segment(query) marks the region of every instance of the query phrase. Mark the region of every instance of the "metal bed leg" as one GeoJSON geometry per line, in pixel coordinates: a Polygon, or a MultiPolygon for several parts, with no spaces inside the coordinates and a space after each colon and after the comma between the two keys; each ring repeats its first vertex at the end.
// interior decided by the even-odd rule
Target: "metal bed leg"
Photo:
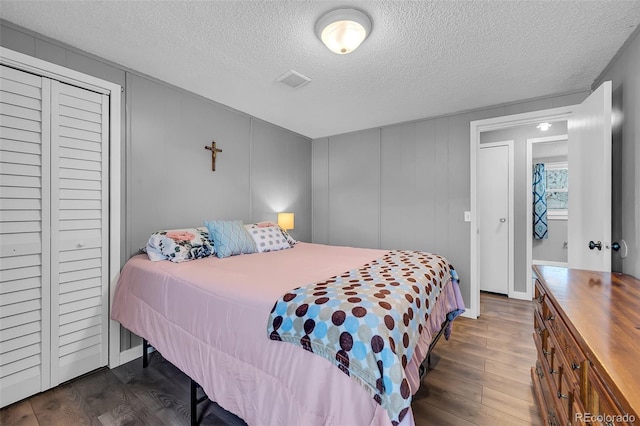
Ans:
{"type": "Polygon", "coordinates": [[[191,407],[190,415],[191,419],[191,426],[197,426],[198,423],[197,418],[197,403],[198,405],[197,396],[197,389],[198,385],[195,381],[191,379],[190,403],[191,407]]]}
{"type": "Polygon", "coordinates": [[[191,379],[190,392],[191,419],[191,426],[198,426],[198,419],[197,406],[202,402],[209,399],[206,394],[198,398],[197,393],[197,389],[202,387],[198,383],[191,379]]]}
{"type": "MultiPolygon", "coordinates": [[[[199,398],[198,399],[198,395],[197,389],[201,386],[192,379],[190,379],[190,414],[191,420],[190,422],[191,426],[198,426],[198,420],[197,405],[209,398],[205,395],[199,398]]],[[[145,368],[149,365],[148,358],[148,349],[150,346],[147,340],[143,338],[143,368],[145,368]]]]}
{"type": "Polygon", "coordinates": [[[143,368],[146,368],[148,365],[148,351],[149,345],[147,340],[143,338],[143,355],[142,360],[143,364],[143,368]]]}

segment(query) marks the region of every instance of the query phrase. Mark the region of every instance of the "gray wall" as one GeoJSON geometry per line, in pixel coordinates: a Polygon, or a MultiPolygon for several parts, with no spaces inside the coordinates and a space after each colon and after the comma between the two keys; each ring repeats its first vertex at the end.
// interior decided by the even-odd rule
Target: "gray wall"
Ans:
{"type": "MultiPolygon", "coordinates": [[[[313,220],[312,242],[357,246],[416,249],[439,253],[448,258],[460,275],[463,296],[468,305],[470,298],[470,224],[464,221],[464,212],[470,208],[470,121],[581,103],[588,93],[581,93],[547,98],[495,107],[449,116],[423,120],[313,140],[312,156],[313,220]]],[[[526,284],[523,279],[515,286],[522,291],[526,284]]]]}
{"type": "Polygon", "coordinates": [[[160,229],[200,226],[205,219],[241,219],[246,222],[276,219],[276,214],[280,209],[296,213],[296,226],[291,235],[303,241],[311,241],[311,140],[183,90],[173,87],[0,20],[0,44],[4,47],[119,84],[125,89],[122,104],[122,232],[121,236],[122,264],[145,243],[150,233],[160,229]],[[210,152],[203,149],[214,139],[223,152],[218,155],[216,172],[211,171],[210,152]]]}
{"type": "Polygon", "coordinates": [[[604,81],[612,80],[613,98],[612,155],[613,175],[612,210],[613,224],[612,237],[614,241],[626,240],[629,250],[628,257],[624,259],[613,256],[612,268],[620,265],[624,273],[640,278],[640,227],[638,223],[640,216],[640,174],[637,170],[640,165],[640,28],[635,33],[635,37],[631,38],[592,87],[596,88],[604,81]]]}

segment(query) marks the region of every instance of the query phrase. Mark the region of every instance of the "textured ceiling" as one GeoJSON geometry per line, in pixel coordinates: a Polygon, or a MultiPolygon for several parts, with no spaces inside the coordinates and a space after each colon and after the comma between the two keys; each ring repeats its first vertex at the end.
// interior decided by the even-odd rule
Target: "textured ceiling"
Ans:
{"type": "Polygon", "coordinates": [[[0,1],[0,18],[312,138],[320,137],[531,98],[588,89],[640,22],[640,1],[271,1],[0,1]],[[324,12],[349,5],[365,11],[372,18],[373,28],[370,37],[351,55],[338,55],[329,51],[314,35],[314,24],[324,12]],[[292,68],[313,80],[297,90],[274,80],[292,68]]]}

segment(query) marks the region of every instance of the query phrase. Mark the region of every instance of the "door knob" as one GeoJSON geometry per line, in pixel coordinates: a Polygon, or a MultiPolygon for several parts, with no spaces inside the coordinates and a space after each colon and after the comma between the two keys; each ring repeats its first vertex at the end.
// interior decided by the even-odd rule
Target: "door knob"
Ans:
{"type": "Polygon", "coordinates": [[[600,252],[602,249],[602,245],[601,241],[599,241],[596,243],[595,243],[592,241],[590,241],[589,244],[589,249],[592,250],[595,248],[597,248],[600,252]]]}
{"type": "Polygon", "coordinates": [[[613,242],[611,246],[612,250],[616,251],[616,252],[620,250],[621,246],[620,243],[616,242],[613,242]]]}
{"type": "Polygon", "coordinates": [[[506,218],[503,217],[498,220],[502,223],[505,223],[506,222],[506,218]]]}

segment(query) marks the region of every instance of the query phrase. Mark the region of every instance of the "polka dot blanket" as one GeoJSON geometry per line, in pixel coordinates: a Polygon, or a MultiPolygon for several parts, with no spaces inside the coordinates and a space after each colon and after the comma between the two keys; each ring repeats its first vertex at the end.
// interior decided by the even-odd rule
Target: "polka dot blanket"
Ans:
{"type": "Polygon", "coordinates": [[[427,322],[432,309],[445,284],[451,279],[458,279],[452,266],[441,256],[424,252],[395,250],[359,268],[320,282],[296,288],[285,294],[275,303],[270,315],[267,331],[270,339],[292,343],[327,359],[369,391],[376,402],[385,409],[394,425],[402,421],[411,406],[411,392],[404,370],[412,356],[420,335],[427,322]]]}

